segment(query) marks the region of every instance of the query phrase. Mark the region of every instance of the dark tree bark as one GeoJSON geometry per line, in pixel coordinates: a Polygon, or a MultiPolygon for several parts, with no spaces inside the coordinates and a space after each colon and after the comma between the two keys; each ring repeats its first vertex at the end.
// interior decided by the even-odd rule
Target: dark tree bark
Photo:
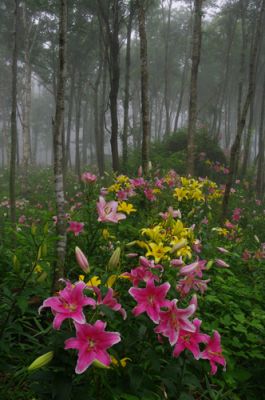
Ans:
{"type": "Polygon", "coordinates": [[[67,129],[66,141],[65,156],[65,173],[68,166],[68,163],[70,167],[71,165],[70,144],[71,138],[71,127],[72,123],[73,103],[74,98],[75,80],[75,66],[73,66],[72,72],[70,80],[71,81],[70,85],[70,89],[68,103],[68,108],[67,129]]]}
{"type": "Polygon", "coordinates": [[[88,126],[89,109],[88,104],[89,106],[89,95],[88,90],[86,85],[85,94],[85,99],[83,107],[83,128],[82,147],[82,164],[83,166],[87,165],[88,159],[87,155],[89,138],[88,136],[89,124],[88,126]]]}
{"type": "Polygon", "coordinates": [[[129,113],[129,108],[130,86],[130,75],[131,53],[131,34],[133,17],[134,13],[133,2],[132,0],[130,3],[130,11],[128,19],[127,30],[126,58],[125,63],[125,76],[124,111],[124,123],[123,128],[122,145],[122,149],[123,167],[126,171],[127,162],[128,158],[128,135],[129,113]]]}
{"type": "Polygon", "coordinates": [[[54,168],[55,186],[57,221],[56,227],[58,239],[56,245],[57,260],[54,269],[53,285],[52,290],[58,289],[58,279],[64,276],[64,264],[65,260],[67,236],[66,235],[65,204],[65,200],[63,182],[63,130],[64,126],[65,96],[66,61],[66,42],[67,20],[67,0],[60,0],[59,21],[59,64],[57,82],[56,105],[55,117],[53,123],[54,156],[54,168]]]}
{"type": "Polygon", "coordinates": [[[165,135],[169,135],[170,133],[170,112],[169,107],[170,109],[169,88],[169,42],[171,23],[171,16],[172,0],[169,0],[169,2],[167,18],[165,37],[165,52],[164,73],[164,81],[165,79],[164,96],[165,108],[166,118],[165,131],[165,135]]]}
{"type": "Polygon", "coordinates": [[[118,107],[117,107],[119,87],[120,73],[119,57],[120,51],[119,35],[121,19],[121,0],[113,0],[111,3],[110,19],[107,13],[102,0],[97,0],[98,2],[100,18],[104,25],[103,33],[105,42],[109,50],[109,57],[108,61],[109,65],[110,87],[110,92],[109,96],[110,102],[111,126],[111,140],[110,138],[112,157],[112,166],[114,171],[119,171],[118,137],[118,107]]]}
{"type": "Polygon", "coordinates": [[[220,97],[220,101],[218,107],[216,130],[214,133],[214,136],[217,142],[220,140],[220,131],[222,120],[223,109],[225,98],[226,93],[229,81],[230,73],[230,62],[231,50],[234,38],[237,22],[238,17],[232,15],[228,22],[227,33],[227,41],[226,39],[227,47],[225,53],[225,66],[223,76],[221,82],[220,97]]]}
{"type": "Polygon", "coordinates": [[[81,113],[82,93],[82,80],[81,71],[79,74],[78,82],[78,86],[76,91],[75,106],[76,115],[75,118],[75,171],[79,179],[81,178],[81,173],[80,152],[80,125],[81,113]]]}
{"type": "Polygon", "coordinates": [[[263,82],[263,87],[262,96],[261,107],[260,118],[259,135],[258,146],[259,150],[258,157],[257,174],[256,185],[256,189],[257,195],[259,199],[263,199],[264,195],[264,188],[265,180],[264,182],[265,174],[265,153],[264,155],[265,149],[265,131],[264,127],[265,107],[265,75],[264,73],[263,82]]]}
{"type": "Polygon", "coordinates": [[[246,119],[250,104],[254,95],[255,87],[255,83],[257,67],[257,63],[258,49],[260,44],[261,38],[261,32],[265,9],[265,0],[261,0],[259,4],[260,5],[257,10],[258,16],[253,43],[250,54],[249,67],[249,73],[248,88],[244,104],[241,112],[237,122],[237,131],[235,139],[231,149],[228,180],[226,184],[225,191],[222,204],[222,213],[221,218],[223,222],[226,217],[228,210],[229,199],[230,195],[231,188],[238,168],[239,156],[241,141],[242,136],[246,121],[246,119]]]}
{"type": "Polygon", "coordinates": [[[254,99],[252,99],[250,106],[249,118],[247,130],[246,140],[244,146],[244,152],[242,165],[241,174],[241,178],[244,178],[246,174],[247,168],[249,163],[250,155],[250,148],[253,128],[254,110],[254,99]]]}
{"type": "Polygon", "coordinates": [[[16,119],[17,115],[17,61],[18,55],[17,40],[18,18],[18,0],[15,0],[14,3],[13,26],[13,43],[12,66],[12,98],[11,121],[11,143],[10,166],[9,188],[10,204],[10,213],[11,221],[14,225],[16,222],[16,217],[15,190],[16,170],[17,148],[17,123],[16,119]]]}
{"type": "Polygon", "coordinates": [[[102,86],[100,103],[99,118],[99,144],[98,142],[99,150],[99,154],[98,165],[100,177],[104,175],[105,167],[105,165],[104,148],[105,144],[105,120],[106,104],[106,100],[107,78],[107,50],[105,47],[104,52],[103,68],[102,75],[102,86]]]}
{"type": "Polygon", "coordinates": [[[202,34],[201,30],[202,10],[202,6],[203,0],[194,0],[194,20],[192,42],[192,60],[191,71],[190,94],[189,102],[188,133],[187,158],[187,173],[193,175],[194,175],[195,151],[195,136],[196,132],[197,110],[197,85],[199,65],[200,61],[201,47],[201,40],[202,34]]]}
{"type": "Polygon", "coordinates": [[[149,111],[148,86],[148,73],[147,50],[147,42],[145,24],[145,10],[146,2],[144,1],[137,0],[136,3],[138,10],[139,33],[140,41],[140,51],[141,73],[141,92],[142,132],[142,165],[144,174],[147,174],[148,170],[149,156],[150,128],[149,111]]]}

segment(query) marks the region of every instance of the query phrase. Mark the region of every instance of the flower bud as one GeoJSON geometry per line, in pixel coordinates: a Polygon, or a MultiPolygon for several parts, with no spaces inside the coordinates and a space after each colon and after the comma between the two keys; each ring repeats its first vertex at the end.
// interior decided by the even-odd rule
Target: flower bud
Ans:
{"type": "Polygon", "coordinates": [[[54,353],[55,352],[51,351],[47,353],[46,353],[39,357],[34,360],[28,368],[28,372],[29,370],[30,372],[35,370],[41,368],[47,364],[53,359],[54,353]]]}
{"type": "Polygon", "coordinates": [[[187,240],[182,238],[179,242],[174,245],[170,252],[171,253],[173,253],[178,250],[186,246],[187,244],[187,240]]]}
{"type": "Polygon", "coordinates": [[[117,247],[111,256],[108,264],[108,267],[111,271],[111,269],[115,269],[118,265],[120,260],[121,250],[121,248],[119,247],[117,247]]]}
{"type": "Polygon", "coordinates": [[[217,266],[225,268],[229,268],[229,264],[227,264],[224,260],[220,259],[216,259],[215,261],[217,266]]]}
{"type": "Polygon", "coordinates": [[[76,259],[79,265],[83,271],[87,274],[90,270],[88,261],[86,257],[79,247],[77,247],[76,245],[75,250],[76,259]]]}
{"type": "Polygon", "coordinates": [[[96,359],[95,359],[92,364],[94,367],[99,368],[105,369],[109,369],[110,367],[102,363],[96,359]]]}

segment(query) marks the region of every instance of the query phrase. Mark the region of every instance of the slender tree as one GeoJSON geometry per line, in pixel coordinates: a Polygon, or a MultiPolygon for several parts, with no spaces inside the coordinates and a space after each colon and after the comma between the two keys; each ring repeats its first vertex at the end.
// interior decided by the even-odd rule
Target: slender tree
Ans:
{"type": "Polygon", "coordinates": [[[140,40],[140,51],[141,73],[141,102],[142,124],[142,165],[144,174],[147,174],[148,170],[149,156],[150,128],[149,110],[148,87],[148,72],[147,49],[147,41],[145,23],[145,17],[146,1],[142,0],[143,1],[137,0],[136,3],[138,11],[139,34],[140,40]]]}
{"type": "Polygon", "coordinates": [[[12,66],[12,98],[11,121],[11,144],[10,167],[9,187],[10,199],[10,211],[11,221],[14,225],[16,221],[15,187],[16,171],[17,146],[17,120],[16,122],[17,114],[17,66],[18,50],[17,41],[18,19],[19,0],[14,0],[13,28],[13,43],[12,66]]]}
{"type": "Polygon", "coordinates": [[[99,13],[99,20],[102,25],[102,31],[105,43],[107,46],[109,51],[108,60],[110,84],[110,91],[109,95],[111,120],[111,137],[110,141],[111,145],[112,161],[112,165],[114,172],[119,170],[118,136],[118,98],[120,75],[120,63],[119,59],[120,51],[120,43],[119,38],[122,15],[122,1],[120,0],[107,1],[107,8],[102,0],[97,0],[99,13]]]}
{"type": "Polygon", "coordinates": [[[201,42],[202,32],[201,28],[202,14],[202,8],[203,0],[194,0],[194,19],[192,41],[192,54],[191,77],[190,86],[189,105],[188,128],[188,135],[187,158],[187,172],[192,175],[194,174],[195,160],[195,142],[194,144],[196,130],[197,112],[197,86],[199,66],[200,61],[201,49],[201,42]]]}
{"type": "Polygon", "coordinates": [[[261,36],[261,31],[264,18],[265,8],[265,0],[261,0],[258,5],[257,10],[258,19],[256,24],[254,38],[250,54],[249,65],[249,71],[248,88],[243,107],[238,117],[237,124],[237,130],[235,139],[231,149],[230,157],[229,172],[228,179],[226,184],[225,191],[222,204],[222,210],[221,219],[223,223],[227,215],[230,193],[234,179],[237,172],[239,159],[239,155],[242,135],[243,133],[250,104],[254,95],[256,74],[257,70],[257,66],[258,50],[260,44],[261,36]]]}
{"type": "Polygon", "coordinates": [[[128,137],[129,115],[129,108],[130,86],[130,76],[131,54],[131,38],[132,24],[134,13],[134,4],[132,0],[131,0],[127,26],[127,38],[126,49],[125,72],[125,79],[124,102],[124,120],[123,129],[122,144],[122,148],[123,168],[127,169],[126,168],[128,155],[128,137]]]}
{"type": "Polygon", "coordinates": [[[259,199],[263,199],[264,195],[265,183],[264,178],[265,180],[265,170],[264,172],[265,166],[265,131],[264,127],[265,109],[265,75],[264,73],[263,82],[262,97],[261,104],[260,121],[259,132],[258,149],[259,147],[258,160],[257,170],[256,187],[257,194],[259,198],[259,199]]]}
{"type": "Polygon", "coordinates": [[[56,245],[57,260],[54,269],[53,290],[58,287],[58,279],[64,276],[64,264],[65,260],[67,236],[66,235],[65,203],[63,180],[63,147],[65,98],[66,57],[66,42],[67,20],[67,0],[60,0],[59,27],[59,63],[57,81],[56,106],[55,117],[53,123],[54,156],[54,168],[55,186],[57,221],[56,225],[58,238],[56,245]]]}

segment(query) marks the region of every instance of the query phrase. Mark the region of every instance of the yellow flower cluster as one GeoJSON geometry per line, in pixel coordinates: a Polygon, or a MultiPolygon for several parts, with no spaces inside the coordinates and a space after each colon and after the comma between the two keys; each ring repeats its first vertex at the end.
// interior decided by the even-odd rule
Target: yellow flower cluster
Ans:
{"type": "Polygon", "coordinates": [[[137,244],[141,247],[147,250],[146,257],[154,258],[156,264],[163,260],[168,260],[172,258],[179,257],[184,257],[191,258],[192,254],[190,245],[188,244],[193,242],[193,230],[190,228],[186,228],[180,220],[176,220],[172,219],[172,220],[161,223],[151,228],[145,228],[141,230],[141,234],[148,237],[150,239],[146,241],[137,241],[137,244]]]}
{"type": "Polygon", "coordinates": [[[112,192],[116,193],[121,190],[127,189],[131,187],[131,184],[128,177],[125,175],[119,175],[119,176],[115,178],[115,182],[110,187],[109,185],[108,189],[107,189],[109,193],[113,193],[112,192]]]}
{"type": "Polygon", "coordinates": [[[137,211],[131,203],[127,203],[124,201],[120,202],[119,201],[118,207],[118,211],[121,211],[129,215],[130,213],[135,212],[137,211]]]}
{"type": "Polygon", "coordinates": [[[208,179],[206,179],[199,181],[195,179],[191,179],[183,177],[181,177],[181,184],[182,186],[175,188],[173,196],[179,201],[188,200],[203,201],[208,200],[206,201],[210,201],[218,199],[222,196],[222,191],[218,187],[216,183],[208,179]]]}
{"type": "Polygon", "coordinates": [[[198,180],[181,177],[181,185],[183,186],[175,188],[173,196],[177,198],[178,201],[187,200],[204,201],[205,199],[202,189],[203,189],[203,182],[199,182],[198,180]]]}

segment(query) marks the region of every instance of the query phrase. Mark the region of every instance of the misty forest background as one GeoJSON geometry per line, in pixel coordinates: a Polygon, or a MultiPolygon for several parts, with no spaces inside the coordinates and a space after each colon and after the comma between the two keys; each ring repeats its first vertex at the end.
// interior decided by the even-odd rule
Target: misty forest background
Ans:
{"type": "MultiPolygon", "coordinates": [[[[65,400],[90,398],[117,400],[251,400],[264,399],[265,321],[265,235],[264,226],[265,206],[265,0],[0,0],[0,354],[0,397],[4,400],[65,400]],[[84,286],[86,295],[95,285],[98,298],[95,313],[87,307],[88,321],[99,318],[108,323],[108,329],[120,332],[122,340],[106,357],[108,370],[93,364],[80,375],[75,374],[76,351],[63,351],[65,339],[73,335],[73,323],[63,323],[60,331],[52,330],[52,312],[46,310],[39,315],[38,310],[44,300],[52,294],[58,300],[63,284],[59,279],[63,277],[75,282],[86,279],[81,272],[89,279],[84,286]],[[131,277],[138,262],[146,274],[139,279],[140,291],[146,285],[165,281],[181,306],[195,309],[208,339],[196,343],[198,355],[192,358],[188,346],[197,333],[187,338],[176,323],[187,350],[180,357],[172,356],[172,346],[157,340],[152,322],[144,314],[134,319],[135,301],[130,297],[129,282],[121,278],[124,273],[131,277]],[[125,322],[114,315],[124,304],[128,318],[125,322]],[[218,367],[211,376],[209,362],[215,358],[218,367]],[[220,340],[211,352],[213,332],[220,340]],[[102,297],[110,293],[111,300],[105,304],[102,297]],[[180,292],[181,282],[187,291],[180,292]]],[[[62,307],[71,313],[78,305],[65,301],[62,307]]],[[[67,291],[76,287],[67,282],[67,291]]]]}

